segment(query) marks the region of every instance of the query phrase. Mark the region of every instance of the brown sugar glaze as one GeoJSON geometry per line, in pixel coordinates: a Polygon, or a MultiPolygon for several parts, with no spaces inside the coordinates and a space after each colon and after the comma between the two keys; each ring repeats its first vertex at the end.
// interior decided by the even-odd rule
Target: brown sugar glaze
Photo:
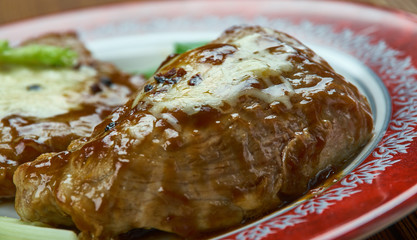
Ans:
{"type": "MultiPolygon", "coordinates": [[[[13,173],[19,165],[37,158],[41,153],[64,151],[73,140],[90,135],[95,126],[111,113],[116,107],[121,105],[143,84],[143,80],[138,77],[133,77],[121,72],[111,64],[94,60],[78,39],[74,33],[64,33],[60,34],[47,34],[35,39],[30,40],[24,44],[33,43],[55,45],[66,47],[71,47],[79,53],[78,65],[74,66],[74,71],[86,66],[97,71],[93,81],[83,88],[82,103],[78,108],[70,110],[66,113],[50,117],[40,117],[15,114],[1,118],[0,123],[0,198],[14,197],[15,189],[13,182],[13,173]]],[[[43,92],[42,82],[39,84],[27,86],[28,98],[32,92],[43,92]]],[[[6,72],[14,66],[0,65],[0,71],[6,72]]],[[[34,67],[35,71],[49,70],[49,67],[34,67]]]]}
{"type": "Polygon", "coordinates": [[[23,220],[40,221],[56,225],[74,226],[81,231],[81,237],[85,239],[109,239],[133,229],[156,229],[177,234],[186,238],[199,238],[208,233],[231,228],[275,210],[289,199],[305,193],[320,172],[339,170],[372,136],[372,116],[367,101],[352,84],[346,82],[324,61],[303,45],[286,34],[259,27],[236,27],[228,30],[218,39],[207,45],[172,58],[164,63],[137,96],[129,101],[96,127],[91,137],[73,141],[67,151],[42,155],[36,161],[22,165],[15,174],[14,181],[18,189],[15,207],[23,220]],[[258,59],[277,59],[272,63],[258,59]],[[252,60],[249,65],[238,65],[252,60]],[[213,80],[213,76],[225,77],[213,80]],[[250,69],[257,64],[261,67],[250,69]]]}

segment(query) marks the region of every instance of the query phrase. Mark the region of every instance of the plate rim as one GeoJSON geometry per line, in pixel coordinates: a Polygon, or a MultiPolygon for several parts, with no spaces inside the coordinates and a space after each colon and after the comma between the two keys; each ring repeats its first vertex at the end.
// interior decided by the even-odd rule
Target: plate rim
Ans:
{"type": "MultiPolygon", "coordinates": [[[[78,10],[71,10],[64,13],[60,13],[48,14],[47,16],[14,22],[10,24],[6,24],[0,25],[0,30],[5,27],[8,28],[10,27],[21,26],[21,24],[26,24],[37,19],[48,19],[63,16],[67,17],[71,16],[80,12],[79,8],[78,10]]],[[[362,7],[376,9],[393,14],[400,14],[409,18],[416,20],[416,15],[399,10],[394,9],[390,9],[378,6],[377,7],[369,4],[347,2],[343,2],[342,6],[343,5],[354,5],[361,9],[362,7]]],[[[152,4],[148,2],[129,2],[127,3],[116,3],[98,7],[89,7],[80,11],[86,12],[93,11],[91,10],[98,11],[108,11],[109,9],[113,9],[122,6],[129,6],[147,4],[152,4]]],[[[408,209],[403,211],[409,213],[407,212],[414,210],[417,206],[413,206],[408,209]]],[[[403,208],[403,203],[398,203],[395,208],[403,208]]],[[[333,3],[336,1],[317,1],[320,2],[333,3]]],[[[174,2],[183,3],[183,1],[168,1],[172,3],[174,2]]],[[[368,222],[369,223],[379,220],[374,219],[368,222]]],[[[393,222],[391,221],[384,225],[387,225],[393,222]]],[[[417,198],[415,193],[412,197],[417,198]]],[[[298,3],[302,3],[305,1],[298,1],[298,3]]],[[[404,202],[408,202],[407,198],[404,202]]],[[[163,2],[158,3],[165,3],[165,1],[161,1],[163,2]]],[[[217,2],[224,2],[222,1],[214,1],[217,2]]],[[[260,1],[263,2],[269,2],[267,1],[260,1]]],[[[235,2],[233,1],[227,1],[230,2],[235,2]]],[[[384,212],[386,213],[390,211],[384,212]]],[[[340,2],[337,3],[340,4],[340,2]]]]}

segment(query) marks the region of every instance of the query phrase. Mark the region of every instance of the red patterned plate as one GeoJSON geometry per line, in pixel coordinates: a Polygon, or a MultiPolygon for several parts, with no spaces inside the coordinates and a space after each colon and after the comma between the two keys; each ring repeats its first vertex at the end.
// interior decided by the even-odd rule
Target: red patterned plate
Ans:
{"type": "MultiPolygon", "coordinates": [[[[0,39],[9,39],[15,43],[44,32],[70,30],[76,30],[98,58],[112,61],[125,70],[142,70],[157,64],[172,50],[172,43],[178,41],[209,40],[215,37],[224,29],[234,24],[254,24],[271,27],[291,34],[314,49],[334,66],[336,70],[359,87],[370,100],[374,112],[375,124],[375,135],[372,141],[347,169],[325,187],[314,189],[310,195],[285,208],[248,225],[217,237],[223,239],[349,239],[366,235],[378,230],[397,220],[417,207],[417,143],[414,139],[417,135],[417,23],[417,16],[402,12],[343,2],[322,1],[212,1],[198,1],[127,3],[66,13],[0,26],[0,39]]],[[[11,205],[0,205],[0,215],[16,216],[11,205]]]]}

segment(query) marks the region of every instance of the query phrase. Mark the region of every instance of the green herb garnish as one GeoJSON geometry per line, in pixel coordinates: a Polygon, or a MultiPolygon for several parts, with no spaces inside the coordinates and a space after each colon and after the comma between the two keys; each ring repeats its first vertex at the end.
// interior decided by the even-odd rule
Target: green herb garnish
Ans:
{"type": "MultiPolygon", "coordinates": [[[[174,43],[174,54],[181,54],[187,51],[204,45],[208,43],[206,42],[183,42],[179,43],[174,43]]],[[[156,71],[157,67],[156,67],[136,72],[133,74],[137,74],[137,73],[141,74],[146,78],[150,78],[156,71]]]]}
{"type": "Polygon", "coordinates": [[[74,65],[77,59],[77,53],[70,49],[47,45],[42,45],[34,44],[16,47],[10,47],[8,41],[0,40],[0,63],[7,64],[32,65],[50,66],[61,67],[70,67],[74,65]]]}
{"type": "Polygon", "coordinates": [[[179,54],[181,54],[187,51],[204,45],[208,43],[206,42],[183,42],[179,43],[175,43],[174,46],[174,53],[179,54]]]}
{"type": "Polygon", "coordinates": [[[0,217],[0,239],[5,240],[17,240],[15,239],[24,240],[43,240],[48,239],[71,240],[78,240],[77,236],[75,232],[68,230],[52,228],[46,224],[40,223],[34,223],[24,222],[20,220],[14,218],[6,217],[0,217]]]}

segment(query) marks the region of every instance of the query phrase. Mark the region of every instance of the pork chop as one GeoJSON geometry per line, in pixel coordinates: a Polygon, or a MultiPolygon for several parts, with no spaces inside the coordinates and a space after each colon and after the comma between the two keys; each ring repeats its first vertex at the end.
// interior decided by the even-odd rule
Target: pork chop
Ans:
{"type": "Polygon", "coordinates": [[[16,209],[23,220],[76,227],[84,239],[109,239],[133,229],[157,229],[190,238],[199,238],[208,233],[234,227],[277,209],[294,196],[299,196],[307,191],[319,173],[340,170],[372,137],[373,120],[368,102],[351,83],[347,82],[311,50],[287,34],[270,29],[254,26],[229,28],[217,39],[206,45],[184,53],[166,61],[138,94],[94,129],[93,136],[74,141],[66,151],[41,155],[37,160],[20,166],[13,179],[17,186],[16,209]]]}

